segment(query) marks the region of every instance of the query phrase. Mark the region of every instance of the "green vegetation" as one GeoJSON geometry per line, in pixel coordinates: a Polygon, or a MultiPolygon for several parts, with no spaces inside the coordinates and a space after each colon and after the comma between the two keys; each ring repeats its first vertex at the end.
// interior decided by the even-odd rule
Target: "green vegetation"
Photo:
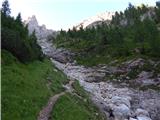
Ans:
{"type": "MultiPolygon", "coordinates": [[[[8,1],[4,0],[1,11],[1,17],[2,23],[1,27],[2,39],[1,37],[2,42],[1,57],[2,57],[1,61],[1,65],[2,69],[1,68],[2,77],[1,81],[2,87],[1,86],[2,98],[2,119],[7,120],[33,120],[37,119],[39,113],[42,108],[48,101],[49,97],[61,92],[64,91],[63,85],[67,83],[68,81],[67,77],[61,72],[56,69],[49,60],[44,58],[40,46],[36,42],[37,39],[34,32],[30,35],[29,35],[27,27],[23,25],[20,12],[16,18],[16,19],[10,16],[11,10],[10,10],[8,1]]],[[[68,94],[59,99],[59,103],[54,110],[55,116],[57,120],[64,119],[59,109],[59,105],[65,108],[71,107],[63,111],[63,113],[65,120],[69,119],[70,120],[74,119],[85,120],[90,120],[88,119],[97,120],[101,120],[101,114],[98,114],[98,110],[90,103],[88,102],[89,100],[88,96],[82,96],[87,98],[87,102],[83,101],[75,96],[68,94]]],[[[77,88],[82,92],[82,88],[78,87],[77,84],[77,88]]]]}
{"type": "MultiPolygon", "coordinates": [[[[2,69],[1,71],[2,75],[1,83],[2,97],[2,119],[7,120],[32,120],[37,119],[38,113],[47,102],[50,96],[52,96],[57,93],[64,91],[63,85],[68,81],[67,77],[55,68],[49,60],[44,58],[40,46],[36,42],[37,39],[34,31],[30,36],[27,27],[23,25],[21,18],[21,14],[18,14],[16,18],[10,16],[11,11],[7,0],[5,0],[2,5],[1,14],[1,19],[2,23],[1,27],[2,41],[2,51],[1,49],[2,57],[1,61],[2,69]]],[[[120,61],[131,58],[134,56],[141,56],[154,57],[159,59],[160,55],[160,34],[158,27],[160,24],[160,6],[157,2],[157,7],[153,8],[155,14],[152,18],[146,17],[143,21],[139,18],[151,9],[143,5],[143,6],[137,8],[130,4],[128,8],[123,12],[117,12],[110,25],[104,23],[101,25],[91,29],[86,29],[80,28],[80,30],[73,29],[66,32],[62,30],[54,41],[58,47],[64,47],[80,54],[75,57],[79,64],[93,65],[107,63],[117,59],[120,61]],[[126,20],[126,22],[122,24],[121,22],[126,20]]],[[[52,113],[52,118],[58,120],[104,120],[104,116],[99,111],[92,103],[88,95],[79,84],[77,81],[73,85],[74,90],[72,94],[67,93],[59,99],[52,113]]],[[[141,71],[144,70],[150,71],[155,68],[155,77],[159,74],[160,63],[153,68],[150,64],[145,64],[141,71]]],[[[137,70],[129,72],[128,76],[132,78],[137,75],[137,70]]],[[[118,77],[118,75],[113,77],[118,77]]],[[[146,89],[145,87],[141,89],[146,89]]],[[[149,86],[152,87],[156,86],[149,86]]]]}
{"type": "MultiPolygon", "coordinates": [[[[73,88],[75,93],[83,98],[88,99],[86,101],[88,101],[89,102],[89,96],[88,96],[88,93],[86,91],[84,91],[83,87],[81,86],[80,85],[78,81],[75,81],[72,85],[73,88]]],[[[91,102],[91,101],[90,102],[91,102]]]]}
{"type": "Polygon", "coordinates": [[[122,59],[127,57],[138,56],[145,56],[155,58],[160,58],[160,32],[158,29],[159,23],[160,25],[159,17],[160,9],[159,2],[157,2],[156,7],[150,7],[143,5],[140,7],[136,7],[131,4],[130,3],[127,9],[123,12],[116,12],[115,15],[109,25],[104,22],[102,25],[97,25],[99,26],[91,28],[87,28],[83,29],[81,26],[80,30],[76,30],[76,27],[71,30],[65,31],[61,30],[60,34],[52,42],[56,43],[57,47],[64,47],[71,50],[72,51],[80,53],[75,58],[79,64],[92,65],[108,63],[111,61],[118,59],[122,59]]]}
{"type": "Polygon", "coordinates": [[[69,93],[63,96],[58,100],[56,105],[55,106],[52,114],[52,118],[55,120],[102,120],[106,119],[104,117],[92,103],[89,99],[88,95],[85,92],[82,87],[81,88],[78,82],[75,82],[73,86],[76,88],[75,92],[81,97],[78,97],[72,94],[69,94],[69,93]]]}
{"type": "Polygon", "coordinates": [[[59,71],[54,71],[54,67],[49,60],[45,59],[44,62],[36,61],[33,62],[28,64],[23,64],[21,63],[13,56],[9,52],[2,50],[2,77],[1,81],[2,85],[1,89],[2,91],[2,119],[7,120],[21,120],[19,119],[28,120],[32,120],[37,119],[38,113],[47,102],[49,98],[49,96],[56,94],[58,92],[63,91],[62,83],[63,84],[68,81],[67,80],[66,76],[59,71]],[[46,85],[50,83],[50,88],[46,85]]]}
{"type": "MultiPolygon", "coordinates": [[[[19,119],[30,120],[37,119],[38,113],[47,102],[49,97],[60,92],[65,91],[62,85],[69,81],[64,74],[63,74],[54,67],[49,60],[45,59],[44,61],[35,61],[31,63],[27,64],[20,63],[17,58],[7,51],[3,50],[2,51],[2,99],[2,119],[9,120],[15,120],[19,119]]],[[[53,111],[53,119],[62,120],[60,119],[70,120],[74,119],[79,120],[103,120],[104,118],[102,114],[98,110],[92,103],[88,95],[79,84],[78,82],[73,83],[74,92],[78,95],[82,97],[82,98],[69,94],[62,96],[53,111]]]]}
{"type": "Polygon", "coordinates": [[[7,0],[5,0],[2,5],[1,12],[1,40],[2,46],[1,48],[9,51],[15,56],[22,62],[26,62],[36,60],[38,59],[41,60],[43,59],[43,54],[42,54],[40,46],[36,43],[37,38],[36,37],[34,31],[30,36],[26,25],[25,28],[22,22],[21,15],[20,13],[19,13],[16,18],[11,17],[10,15],[11,11],[9,7],[9,4],[7,0]]]}
{"type": "Polygon", "coordinates": [[[81,102],[83,102],[83,105],[86,106],[87,110],[90,111],[90,117],[88,117],[92,120],[102,120],[106,119],[104,114],[99,111],[99,110],[94,104],[91,100],[89,94],[90,93],[88,93],[84,90],[82,86],[81,87],[78,81],[75,81],[72,86],[74,88],[74,92],[79,96],[81,96],[81,102]]]}

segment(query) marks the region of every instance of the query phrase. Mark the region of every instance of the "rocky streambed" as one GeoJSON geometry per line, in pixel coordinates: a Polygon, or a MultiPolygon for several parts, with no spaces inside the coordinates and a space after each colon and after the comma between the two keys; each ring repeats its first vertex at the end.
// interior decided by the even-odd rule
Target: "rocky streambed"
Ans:
{"type": "MultiPolygon", "coordinates": [[[[42,39],[38,41],[43,51],[51,60],[56,67],[62,71],[72,80],[78,80],[81,86],[83,86],[85,90],[89,92],[92,100],[100,109],[100,110],[106,114],[107,120],[160,120],[160,94],[159,90],[155,90],[149,89],[145,90],[136,89],[140,87],[139,85],[152,84],[156,86],[160,86],[160,78],[159,74],[156,78],[150,78],[154,72],[147,72],[143,71],[139,73],[139,77],[132,81],[127,75],[133,71],[137,66],[141,68],[144,64],[143,59],[137,59],[132,61],[128,61],[121,66],[117,67],[113,67],[106,65],[101,65],[93,67],[86,67],[81,65],[77,65],[74,60],[70,59],[74,54],[64,49],[57,49],[53,46],[52,42],[47,41],[47,39],[42,39]],[[112,80],[108,79],[118,74],[121,77],[117,78],[113,78],[112,80]],[[134,87],[129,87],[133,85],[133,83],[134,87]],[[116,81],[116,85],[114,81],[116,81]]],[[[154,64],[150,66],[156,65],[160,64],[158,63],[150,62],[154,64]]],[[[130,77],[134,77],[133,75],[130,77]]]]}
{"type": "Polygon", "coordinates": [[[159,116],[160,110],[160,93],[157,91],[149,89],[144,91],[131,88],[127,86],[120,86],[116,85],[111,82],[107,81],[102,81],[103,78],[104,80],[105,75],[113,71],[109,71],[109,69],[105,66],[100,66],[95,68],[91,68],[77,65],[73,63],[62,63],[55,60],[51,58],[51,60],[55,65],[55,66],[66,74],[69,78],[74,80],[78,80],[85,90],[89,92],[93,101],[106,115],[108,119],[109,120],[159,120],[160,118],[160,114],[159,116]]]}
{"type": "Polygon", "coordinates": [[[53,31],[48,30],[44,27],[39,26],[37,21],[34,16],[26,23],[30,23],[28,28],[31,34],[35,30],[37,34],[36,35],[38,39],[37,42],[41,47],[44,54],[49,57],[55,66],[66,74],[70,78],[73,80],[78,80],[85,90],[89,92],[93,101],[106,115],[108,120],[160,120],[160,94],[159,90],[148,89],[148,87],[160,88],[160,69],[160,62],[156,63],[150,60],[150,66],[146,66],[152,68],[159,72],[157,73],[151,70],[151,72],[141,71],[135,72],[135,70],[143,68],[144,63],[143,59],[133,60],[135,61],[129,61],[123,65],[119,67],[115,68],[116,67],[110,67],[106,65],[98,66],[90,68],[88,67],[77,65],[75,63],[70,57],[74,55],[70,52],[64,49],[57,49],[53,46],[52,41],[48,41],[48,35],[52,36],[53,31]],[[142,91],[141,87],[146,89],[142,91]],[[137,73],[139,74],[137,79],[137,73]],[[114,78],[111,81],[110,78],[114,78]],[[156,76],[155,78],[151,76],[156,76]],[[115,76],[120,75],[117,77],[115,76]]]}

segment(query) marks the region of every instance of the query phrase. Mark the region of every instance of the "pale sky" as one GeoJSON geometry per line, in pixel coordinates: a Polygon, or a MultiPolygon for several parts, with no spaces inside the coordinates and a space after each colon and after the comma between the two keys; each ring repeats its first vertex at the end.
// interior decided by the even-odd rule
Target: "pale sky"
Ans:
{"type": "MultiPolygon", "coordinates": [[[[74,25],[80,22],[85,19],[95,15],[102,12],[109,11],[123,11],[127,6],[128,8],[128,3],[130,2],[134,5],[139,5],[143,3],[148,5],[151,6],[155,6],[155,2],[158,0],[9,0],[11,11],[11,15],[13,16],[17,16],[17,15],[20,11],[23,19],[24,20],[33,15],[36,15],[36,17],[40,25],[45,24],[47,28],[55,30],[66,29],[70,28],[74,25]]],[[[3,0],[0,0],[1,5],[3,0]]]]}

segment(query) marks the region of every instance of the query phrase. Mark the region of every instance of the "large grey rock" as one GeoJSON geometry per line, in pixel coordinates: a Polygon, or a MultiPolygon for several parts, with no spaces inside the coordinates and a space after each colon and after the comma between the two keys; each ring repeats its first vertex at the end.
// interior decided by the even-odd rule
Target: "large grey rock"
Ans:
{"type": "Polygon", "coordinates": [[[153,75],[153,73],[151,72],[142,71],[138,76],[138,79],[137,77],[136,82],[141,84],[142,85],[156,85],[160,84],[160,78],[151,78],[153,75]]]}
{"type": "Polygon", "coordinates": [[[120,120],[124,120],[122,119],[126,118],[131,115],[130,109],[124,104],[120,104],[119,106],[114,106],[113,111],[113,113],[114,117],[120,120]]]}
{"type": "Polygon", "coordinates": [[[137,76],[140,78],[146,79],[150,78],[153,74],[150,72],[143,71],[137,76]]]}
{"type": "Polygon", "coordinates": [[[149,115],[148,111],[147,111],[143,109],[138,108],[135,113],[136,116],[149,116],[149,115]]]}
{"type": "Polygon", "coordinates": [[[139,116],[138,115],[137,120],[153,120],[148,117],[144,116],[139,116]]]}
{"type": "Polygon", "coordinates": [[[103,80],[105,76],[105,73],[100,73],[92,72],[87,74],[87,79],[84,81],[91,82],[99,82],[103,80]]]}
{"type": "Polygon", "coordinates": [[[139,67],[144,65],[144,59],[140,58],[137,59],[130,62],[132,63],[128,64],[128,68],[132,68],[139,67]]]}
{"type": "Polygon", "coordinates": [[[138,119],[134,118],[130,117],[129,120],[136,120],[138,119]]]}
{"type": "Polygon", "coordinates": [[[114,96],[114,98],[113,96],[111,100],[113,104],[117,105],[124,104],[128,107],[130,108],[131,107],[130,103],[131,97],[124,97],[114,96]]]}

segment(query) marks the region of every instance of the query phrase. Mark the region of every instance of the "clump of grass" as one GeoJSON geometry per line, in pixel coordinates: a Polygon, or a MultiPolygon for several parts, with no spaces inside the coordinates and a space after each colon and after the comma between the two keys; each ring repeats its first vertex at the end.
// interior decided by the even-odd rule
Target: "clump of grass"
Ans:
{"type": "Polygon", "coordinates": [[[128,72],[126,76],[127,76],[131,79],[133,79],[137,78],[137,76],[139,73],[140,72],[138,68],[136,68],[132,69],[132,70],[128,72]]]}
{"type": "Polygon", "coordinates": [[[90,100],[88,95],[84,90],[79,84],[77,80],[74,84],[73,82],[73,88],[76,90],[74,91],[79,97],[78,97],[72,94],[69,94],[69,93],[61,97],[57,102],[52,113],[52,118],[55,120],[88,120],[104,120],[105,118],[103,114],[99,112],[98,108],[94,106],[91,100],[90,100]]]}
{"type": "Polygon", "coordinates": [[[78,81],[75,81],[72,85],[73,88],[75,93],[80,96],[84,98],[89,99],[89,94],[84,90],[82,86],[81,87],[78,81]]]}

